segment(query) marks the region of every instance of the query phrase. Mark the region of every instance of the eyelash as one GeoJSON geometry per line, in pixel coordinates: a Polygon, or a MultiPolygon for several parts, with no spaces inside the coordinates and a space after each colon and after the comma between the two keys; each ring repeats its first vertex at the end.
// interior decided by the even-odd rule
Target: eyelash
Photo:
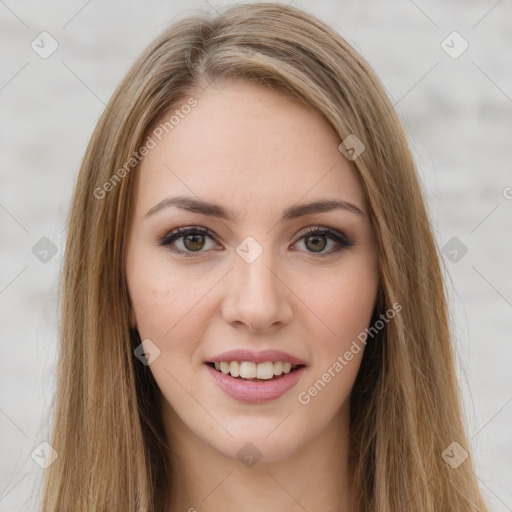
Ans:
{"type": "MultiPolygon", "coordinates": [[[[193,234],[201,234],[206,235],[215,240],[215,235],[209,229],[198,226],[191,226],[189,227],[181,227],[174,230],[159,238],[159,245],[163,246],[172,252],[188,257],[197,257],[200,253],[206,251],[184,251],[176,248],[171,245],[174,241],[185,236],[193,234]]],[[[339,252],[349,247],[354,245],[354,241],[349,240],[346,236],[328,228],[316,227],[302,234],[299,240],[316,235],[325,235],[338,244],[336,248],[324,253],[320,253],[308,252],[321,258],[329,256],[339,252]]]]}

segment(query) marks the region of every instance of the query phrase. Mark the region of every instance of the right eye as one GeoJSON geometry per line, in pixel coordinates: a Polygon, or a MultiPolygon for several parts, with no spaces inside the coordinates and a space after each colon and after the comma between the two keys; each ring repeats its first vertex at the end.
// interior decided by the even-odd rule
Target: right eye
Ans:
{"type": "Polygon", "coordinates": [[[188,257],[194,257],[196,253],[206,252],[202,250],[205,244],[205,236],[211,239],[215,239],[213,233],[208,229],[197,226],[184,227],[186,228],[180,227],[166,234],[159,240],[159,244],[168,248],[171,252],[188,257]],[[174,245],[178,240],[182,247],[183,248],[179,248],[174,245]]]}

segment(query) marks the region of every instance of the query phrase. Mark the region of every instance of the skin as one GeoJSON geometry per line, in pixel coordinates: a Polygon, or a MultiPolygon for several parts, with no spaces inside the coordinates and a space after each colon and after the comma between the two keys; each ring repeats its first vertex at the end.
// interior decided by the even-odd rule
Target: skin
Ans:
{"type": "Polygon", "coordinates": [[[169,486],[173,497],[169,512],[193,510],[224,511],[298,510],[349,511],[347,494],[351,483],[348,465],[349,398],[364,350],[359,351],[306,406],[298,401],[298,393],[307,391],[369,325],[379,285],[377,248],[362,187],[350,163],[338,149],[340,138],[314,110],[275,91],[244,81],[211,86],[195,96],[199,103],[144,159],[136,173],[126,253],[126,274],[135,324],[142,340],[150,339],[161,351],[149,367],[161,391],[161,407],[175,480],[169,486]],[[307,362],[306,370],[297,385],[276,400],[258,404],[246,404],[225,396],[203,364],[207,359],[234,348],[281,349],[307,362]],[[149,217],[144,214],[168,196],[185,195],[221,204],[236,215],[229,221],[167,206],[149,217]],[[334,197],[355,204],[363,214],[340,209],[282,221],[282,210],[293,205],[334,197]],[[185,241],[183,236],[172,243],[173,247],[192,253],[192,257],[181,256],[158,244],[159,239],[177,227],[198,226],[210,229],[216,236],[185,241]],[[325,227],[345,234],[354,244],[336,253],[337,243],[326,236],[302,238],[309,227],[325,227]],[[247,236],[253,236],[264,252],[250,264],[236,253],[236,248],[247,236]],[[262,457],[252,468],[243,465],[236,453],[249,442],[256,446],[262,457]]]}

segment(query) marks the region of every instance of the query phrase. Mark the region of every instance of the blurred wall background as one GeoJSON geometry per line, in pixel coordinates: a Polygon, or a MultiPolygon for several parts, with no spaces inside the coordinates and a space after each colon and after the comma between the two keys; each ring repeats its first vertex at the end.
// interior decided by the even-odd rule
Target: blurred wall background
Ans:
{"type": "MultiPolygon", "coordinates": [[[[510,0],[451,1],[373,0],[295,0],[292,4],[310,11],[334,27],[363,54],[381,77],[405,125],[418,163],[438,241],[443,250],[451,294],[460,376],[466,402],[468,430],[482,488],[496,512],[512,511],[512,337],[512,4],[510,0]]],[[[115,87],[143,48],[171,22],[195,10],[215,11],[229,2],[138,0],[74,0],[68,1],[0,0],[0,244],[0,309],[1,313],[0,402],[0,512],[34,510],[38,499],[32,494],[43,471],[31,455],[45,439],[44,428],[54,387],[58,311],[57,282],[66,235],[66,215],[81,159],[96,123],[115,87]]]]}

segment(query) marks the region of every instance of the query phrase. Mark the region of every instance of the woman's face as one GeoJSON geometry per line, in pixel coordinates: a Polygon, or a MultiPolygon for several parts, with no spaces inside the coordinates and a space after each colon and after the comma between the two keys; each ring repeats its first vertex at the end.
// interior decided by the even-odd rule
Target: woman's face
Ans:
{"type": "Polygon", "coordinates": [[[376,245],[361,185],[350,163],[338,149],[340,141],[330,126],[309,108],[278,93],[250,83],[240,82],[222,87],[211,87],[195,97],[198,105],[182,110],[178,122],[152,136],[156,146],[146,155],[136,173],[127,249],[126,272],[134,319],[155,378],[163,396],[163,414],[168,433],[189,437],[232,458],[250,441],[265,461],[281,460],[315,440],[348,426],[349,397],[364,350],[352,351],[352,358],[343,357],[369,323],[378,291],[378,267],[376,245]],[[314,202],[339,201],[340,207],[307,207],[314,202]],[[286,374],[287,366],[278,361],[305,365],[286,374]],[[222,355],[235,349],[248,351],[237,355],[222,355]],[[225,361],[219,372],[210,363],[225,361]],[[228,370],[243,377],[223,373],[228,370]]]}

